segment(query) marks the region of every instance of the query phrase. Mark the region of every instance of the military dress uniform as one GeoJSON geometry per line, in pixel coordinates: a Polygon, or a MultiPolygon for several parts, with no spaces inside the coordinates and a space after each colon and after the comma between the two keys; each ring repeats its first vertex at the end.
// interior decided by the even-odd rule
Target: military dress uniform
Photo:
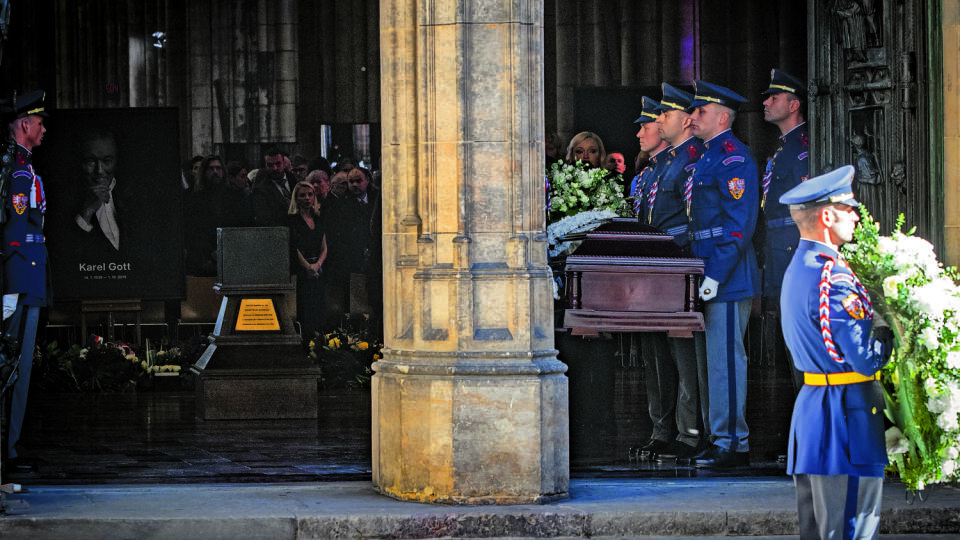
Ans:
{"type": "MultiPolygon", "coordinates": [[[[676,407],[677,400],[676,375],[675,370],[668,367],[673,364],[666,333],[654,332],[638,334],[632,337],[638,339],[644,364],[644,376],[648,405],[648,413],[653,424],[650,440],[640,449],[643,456],[654,457],[666,449],[677,434],[676,407]]],[[[667,161],[669,146],[650,156],[649,162],[637,176],[631,186],[631,193],[634,209],[641,224],[649,225],[650,209],[659,197],[661,178],[667,161]]],[[[642,113],[634,123],[647,124],[655,121],[658,115],[657,109],[661,103],[647,96],[642,96],[642,113]]]]}
{"type": "Polygon", "coordinates": [[[764,258],[763,297],[779,297],[784,273],[792,257],[800,237],[796,224],[790,216],[789,208],[779,202],[779,197],[809,177],[809,138],[806,123],[801,123],[785,134],[780,136],[777,150],[768,164],[761,183],[762,191],[761,202],[766,230],[763,244],[764,258]]]}
{"type": "MultiPolygon", "coordinates": [[[[761,179],[761,205],[762,241],[760,245],[763,262],[763,278],[762,289],[764,316],[762,330],[765,342],[770,344],[775,358],[779,359],[782,336],[779,314],[779,300],[784,272],[789,264],[800,238],[799,230],[790,215],[789,208],[779,202],[779,197],[809,178],[809,137],[806,123],[802,122],[778,137],[778,146],[761,179]]],[[[772,69],[770,85],[761,95],[768,96],[786,93],[795,95],[799,99],[805,98],[806,92],[800,80],[779,69],[772,69]]],[[[793,369],[792,373],[795,390],[799,390],[803,384],[801,373],[793,369]]],[[[788,350],[785,355],[787,365],[792,366],[788,350]]]]}
{"type": "Polygon", "coordinates": [[[675,242],[681,246],[688,246],[690,242],[688,234],[689,219],[686,213],[686,201],[684,195],[686,180],[690,177],[704,150],[703,141],[692,136],[676,146],[670,148],[665,161],[664,171],[661,175],[661,192],[656,203],[650,213],[650,224],[674,237],[675,242]]]}
{"type": "MultiPolygon", "coordinates": [[[[654,197],[656,192],[659,178],[663,171],[665,149],[651,156],[648,163],[633,179],[630,186],[629,193],[633,200],[633,208],[641,222],[647,225],[648,221],[643,214],[647,209],[650,190],[654,188],[654,197]]],[[[647,96],[642,96],[642,113],[635,121],[636,124],[646,124],[655,121],[658,115],[657,110],[660,103],[647,96]]]]}
{"type": "MultiPolygon", "coordinates": [[[[804,373],[805,383],[795,401],[789,437],[787,472],[796,479],[801,538],[821,537],[846,538],[877,537],[882,479],[887,461],[884,434],[884,400],[878,372],[887,362],[892,344],[888,328],[884,339],[878,339],[869,295],[836,249],[823,243],[803,238],[785,274],[783,285],[790,295],[781,297],[783,333],[796,367],[804,373]]],[[[858,207],[851,191],[853,167],[848,166],[813,179],[781,196],[780,202],[799,206],[836,202],[858,207]]]]}
{"type": "MultiPolygon", "coordinates": [[[[47,267],[47,253],[43,231],[46,197],[43,182],[33,169],[31,152],[17,144],[14,165],[3,207],[7,220],[3,228],[3,295],[18,294],[16,310],[9,320],[4,321],[4,331],[7,340],[15,340],[19,345],[19,367],[10,397],[10,419],[5,441],[7,457],[16,458],[17,453],[14,447],[19,438],[25,411],[30,380],[36,334],[40,308],[50,304],[50,294],[47,267]]],[[[43,109],[43,92],[24,95],[16,112],[22,117],[29,114],[47,116],[43,109]]]]}
{"type": "Polygon", "coordinates": [[[656,201],[660,188],[660,179],[667,163],[669,147],[649,157],[649,163],[642,169],[631,189],[631,193],[634,198],[634,208],[641,223],[651,225],[650,216],[650,200],[656,201]]]}
{"type": "MultiPolygon", "coordinates": [[[[747,359],[743,341],[752,301],[759,288],[759,272],[751,240],[756,223],[759,205],[759,187],[756,164],[748,148],[727,129],[704,143],[705,150],[687,184],[690,223],[688,233],[694,255],[704,261],[705,276],[718,281],[716,296],[704,303],[707,357],[705,369],[707,378],[709,428],[714,446],[696,459],[697,466],[712,466],[725,460],[719,453],[738,453],[737,464],[748,464],[748,428],[745,420],[747,359]]],[[[728,89],[695,80],[697,94],[691,106],[696,108],[713,102],[733,109],[746,100],[728,89]]]]}
{"type": "MultiPolygon", "coordinates": [[[[664,333],[655,333],[644,337],[658,340],[655,375],[656,388],[651,390],[651,373],[647,374],[650,413],[655,425],[654,437],[663,440],[676,436],[670,445],[656,449],[659,457],[685,459],[692,456],[701,440],[702,431],[698,378],[698,367],[694,339],[669,337],[664,333]],[[660,417],[653,416],[656,411],[660,417]]],[[[657,155],[662,167],[655,184],[648,186],[643,195],[640,221],[672,236],[678,245],[686,248],[689,244],[686,205],[683,194],[686,181],[703,151],[703,142],[692,136],[675,147],[670,147],[657,155]]],[[[658,115],[669,109],[685,110],[693,100],[693,95],[663,83],[663,96],[656,110],[658,115]]]]}

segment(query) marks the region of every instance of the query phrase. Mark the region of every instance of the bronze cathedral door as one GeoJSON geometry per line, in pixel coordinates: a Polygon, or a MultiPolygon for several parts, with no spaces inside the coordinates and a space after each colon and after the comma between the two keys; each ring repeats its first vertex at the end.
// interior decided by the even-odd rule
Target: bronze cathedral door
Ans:
{"type": "Polygon", "coordinates": [[[853,164],[857,169],[855,188],[857,197],[880,222],[882,234],[888,234],[900,213],[905,214],[907,225],[917,225],[919,234],[943,247],[942,103],[940,25],[940,1],[933,0],[808,0],[808,26],[809,116],[811,135],[811,176],[844,164],[853,164]]]}

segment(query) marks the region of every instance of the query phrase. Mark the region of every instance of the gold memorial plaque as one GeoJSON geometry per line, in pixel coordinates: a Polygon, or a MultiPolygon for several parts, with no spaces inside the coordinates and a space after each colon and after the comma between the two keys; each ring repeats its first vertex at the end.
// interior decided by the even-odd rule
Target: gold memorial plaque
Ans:
{"type": "Polygon", "coordinates": [[[274,306],[271,299],[241,299],[235,330],[240,331],[279,331],[280,327],[274,306]]]}

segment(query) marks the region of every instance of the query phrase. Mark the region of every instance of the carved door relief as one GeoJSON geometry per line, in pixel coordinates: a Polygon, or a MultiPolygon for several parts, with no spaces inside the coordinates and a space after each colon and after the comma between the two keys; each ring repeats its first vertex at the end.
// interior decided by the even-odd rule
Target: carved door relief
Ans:
{"type": "Polygon", "coordinates": [[[928,19],[924,11],[924,0],[808,0],[808,24],[809,118],[811,133],[811,174],[818,174],[844,164],[856,166],[855,194],[881,224],[881,232],[888,234],[900,213],[905,214],[908,224],[917,224],[919,233],[940,245],[943,223],[935,183],[931,178],[930,111],[931,89],[927,58],[928,19]]]}

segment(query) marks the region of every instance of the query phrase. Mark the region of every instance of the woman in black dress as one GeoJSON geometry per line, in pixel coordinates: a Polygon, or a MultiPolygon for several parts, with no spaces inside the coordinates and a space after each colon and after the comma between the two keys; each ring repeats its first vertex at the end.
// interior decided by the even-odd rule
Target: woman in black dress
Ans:
{"type": "Polygon", "coordinates": [[[309,342],[321,328],[324,312],[323,304],[324,294],[324,284],[322,267],[327,256],[327,248],[325,234],[319,214],[319,206],[313,186],[309,182],[301,181],[294,188],[289,209],[289,221],[291,254],[297,277],[297,317],[301,327],[301,334],[305,342],[309,342]]]}

